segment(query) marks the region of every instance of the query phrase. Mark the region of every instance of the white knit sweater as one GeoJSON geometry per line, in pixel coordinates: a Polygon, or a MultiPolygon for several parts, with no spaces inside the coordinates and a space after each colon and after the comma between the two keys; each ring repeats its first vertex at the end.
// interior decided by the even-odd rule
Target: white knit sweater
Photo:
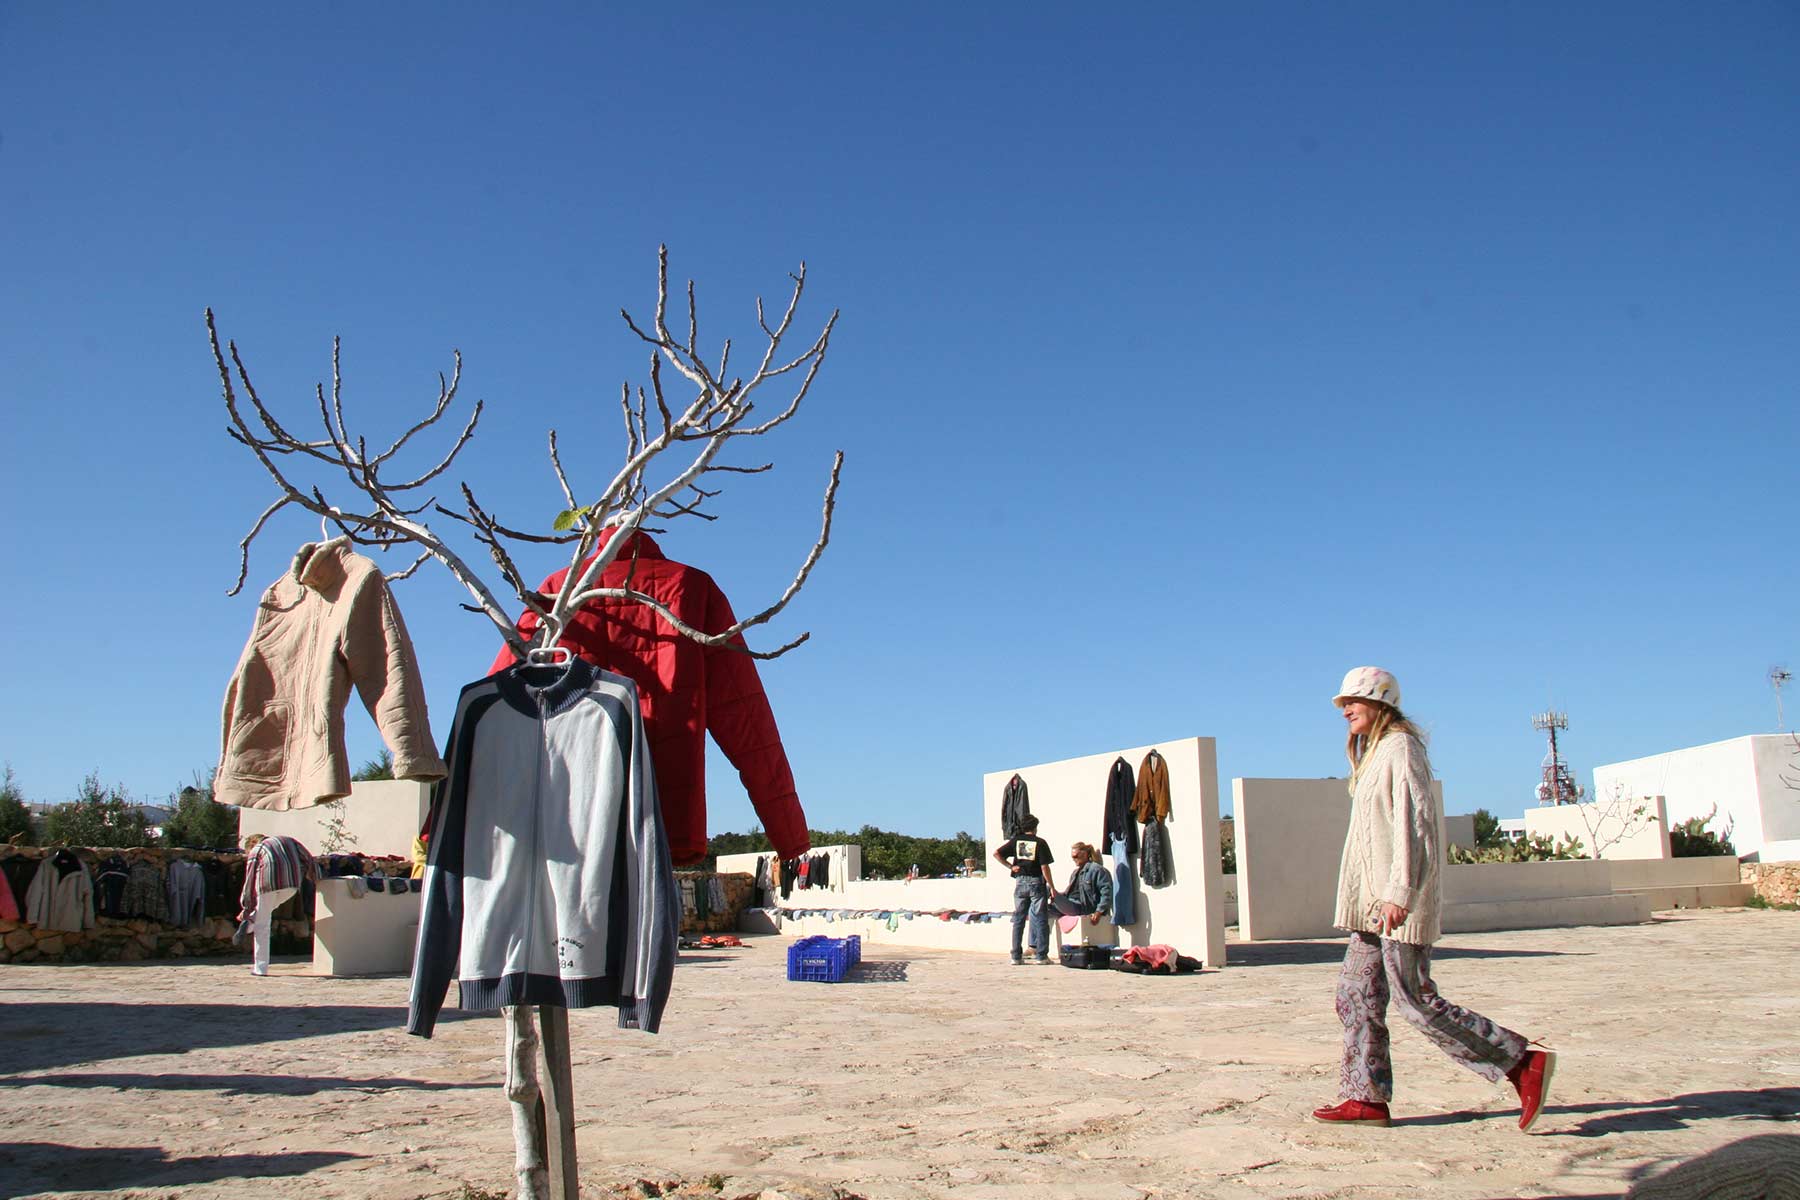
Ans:
{"type": "Polygon", "coordinates": [[[1442,859],[1441,818],[1424,749],[1414,736],[1392,731],[1367,752],[1355,778],[1353,807],[1341,863],[1335,926],[1349,930],[1377,933],[1377,910],[1383,901],[1407,908],[1407,920],[1387,938],[1427,946],[1440,937],[1442,859]]]}

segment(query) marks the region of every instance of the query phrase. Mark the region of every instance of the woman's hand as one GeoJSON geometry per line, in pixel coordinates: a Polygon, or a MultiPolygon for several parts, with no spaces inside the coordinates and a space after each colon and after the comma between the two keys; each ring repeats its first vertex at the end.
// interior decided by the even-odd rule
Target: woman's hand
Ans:
{"type": "Polygon", "coordinates": [[[1408,909],[1389,902],[1382,902],[1377,912],[1378,932],[1384,935],[1391,933],[1404,923],[1408,915],[1408,909]]]}

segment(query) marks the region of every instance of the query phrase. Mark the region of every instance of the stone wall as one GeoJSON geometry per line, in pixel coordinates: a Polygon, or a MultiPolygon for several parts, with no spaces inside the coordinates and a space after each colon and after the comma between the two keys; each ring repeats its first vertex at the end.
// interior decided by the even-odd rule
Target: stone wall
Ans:
{"type": "Polygon", "coordinates": [[[1800,862],[1778,862],[1774,863],[1743,863],[1740,868],[1742,882],[1751,884],[1756,894],[1771,904],[1800,903],[1800,862]]]}
{"type": "MultiPolygon", "coordinates": [[[[754,879],[750,874],[738,872],[717,874],[723,885],[727,903],[723,911],[710,913],[705,919],[697,917],[693,908],[684,906],[680,928],[681,933],[724,933],[737,931],[739,915],[754,904],[754,879]]],[[[677,871],[677,883],[692,880],[698,888],[706,888],[708,880],[714,877],[714,873],[699,871],[677,871]]]]}
{"type": "MultiPolygon", "coordinates": [[[[148,959],[240,955],[248,957],[249,945],[233,946],[238,892],[242,885],[244,855],[237,851],[224,853],[158,848],[72,848],[91,874],[97,874],[99,861],[116,854],[132,864],[147,859],[165,871],[170,860],[183,859],[202,864],[222,862],[230,872],[230,896],[209,899],[204,920],[185,928],[146,918],[115,918],[98,915],[96,927],[79,931],[45,930],[21,921],[0,920],[0,963],[138,961],[148,959]]],[[[277,910],[271,946],[276,954],[311,953],[311,922],[299,895],[277,910]]],[[[0,846],[0,866],[11,880],[28,877],[51,852],[49,848],[0,846]]],[[[23,914],[27,885],[20,883],[13,890],[23,914]]]]}

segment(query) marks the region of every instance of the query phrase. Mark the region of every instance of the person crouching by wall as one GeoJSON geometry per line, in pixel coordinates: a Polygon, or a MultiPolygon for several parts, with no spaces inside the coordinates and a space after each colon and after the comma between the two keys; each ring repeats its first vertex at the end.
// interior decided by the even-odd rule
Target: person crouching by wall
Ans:
{"type": "Polygon", "coordinates": [[[1050,870],[1053,857],[1047,842],[1036,834],[1038,818],[1028,815],[1020,822],[1020,835],[999,844],[992,856],[1008,868],[1015,879],[1014,904],[1011,935],[1011,962],[1017,966],[1023,962],[1022,936],[1028,919],[1035,963],[1049,963],[1048,899],[1054,888],[1050,870]]]}
{"type": "Polygon", "coordinates": [[[1346,719],[1352,811],[1342,858],[1334,924],[1351,934],[1337,989],[1336,1010],[1344,1029],[1339,1103],[1313,1112],[1319,1122],[1387,1126],[1393,1082],[1386,1012],[1391,995],[1405,1019],[1448,1055],[1491,1082],[1510,1081],[1521,1099],[1520,1129],[1532,1128],[1548,1095],[1555,1062],[1554,1052],[1531,1049],[1523,1036],[1441,998],[1430,976],[1431,947],[1440,935],[1442,861],[1441,816],[1422,735],[1400,709],[1400,688],[1393,674],[1374,666],[1350,670],[1334,700],[1346,719]]]}
{"type": "Polygon", "coordinates": [[[253,834],[244,840],[246,855],[244,884],[240,896],[240,923],[234,941],[240,941],[248,933],[252,940],[252,974],[267,976],[271,954],[273,912],[294,895],[307,880],[316,880],[317,872],[312,855],[302,843],[290,836],[253,834]]]}
{"type": "MultiPolygon", "coordinates": [[[[1052,895],[1051,906],[1062,916],[1088,916],[1091,924],[1098,924],[1102,916],[1111,912],[1113,897],[1113,883],[1109,872],[1096,861],[1096,852],[1092,844],[1077,841],[1070,850],[1074,865],[1066,892],[1052,895]]],[[[1065,935],[1073,926],[1065,921],[1065,935]]]]}

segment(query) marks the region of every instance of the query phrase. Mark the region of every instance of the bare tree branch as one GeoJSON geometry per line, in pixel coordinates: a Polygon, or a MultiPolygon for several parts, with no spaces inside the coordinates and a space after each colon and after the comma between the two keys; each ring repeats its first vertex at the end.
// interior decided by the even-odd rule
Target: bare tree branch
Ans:
{"type": "MultiPolygon", "coordinates": [[[[344,414],[340,339],[333,340],[331,395],[315,388],[325,440],[308,442],[293,435],[262,401],[234,343],[227,363],[210,309],[206,323],[229,419],[228,434],[251,451],[276,485],[279,493],[240,544],[239,589],[247,576],[249,547],[277,511],[292,504],[321,517],[356,544],[386,547],[411,542],[422,555],[393,579],[410,577],[427,556],[439,559],[476,602],[465,607],[486,615],[521,658],[529,648],[493,591],[421,518],[429,510],[450,518],[487,551],[508,588],[540,622],[532,641],[551,647],[580,605],[596,599],[625,599],[650,606],[686,636],[711,644],[729,644],[746,629],[768,622],[799,592],[829,541],[843,455],[835,457],[824,499],[820,534],[787,589],[775,603],[721,632],[690,629],[636,587],[598,588],[599,574],[648,520],[717,519],[709,507],[721,492],[699,484],[710,473],[760,474],[774,465],[736,466],[717,461],[734,439],[764,434],[795,416],[822,367],[838,314],[832,313],[813,342],[800,355],[785,356],[781,345],[791,330],[806,283],[806,267],[801,263],[783,314],[771,328],[758,298],[756,318],[766,340],[756,370],[744,378],[728,376],[733,343],[723,339],[715,367],[701,358],[697,288],[688,280],[686,336],[679,339],[668,329],[668,248],[658,247],[655,317],[647,331],[622,309],[626,328],[652,347],[648,387],[623,384],[619,398],[626,452],[613,477],[583,505],[562,462],[555,430],[549,434],[549,455],[556,484],[567,507],[554,535],[506,526],[480,504],[464,482],[461,511],[430,501],[408,508],[396,500],[447,471],[478,429],[485,405],[478,400],[449,450],[414,478],[391,483],[380,476],[417,434],[445,419],[459,392],[462,362],[457,352],[449,379],[439,372],[439,392],[428,412],[372,457],[363,437],[353,434],[344,414]],[[529,589],[508,546],[536,544],[573,546],[565,587],[553,598],[529,589]],[[339,507],[317,485],[289,479],[278,462],[284,456],[297,456],[340,470],[362,500],[353,508],[339,507]],[[760,387],[795,372],[800,379],[775,414],[753,421],[760,387]],[[672,369],[695,390],[679,409],[670,404],[663,368],[672,369]],[[233,367],[261,427],[253,429],[238,406],[233,367]]],[[[806,640],[804,635],[758,658],[776,657],[806,640]]]]}

